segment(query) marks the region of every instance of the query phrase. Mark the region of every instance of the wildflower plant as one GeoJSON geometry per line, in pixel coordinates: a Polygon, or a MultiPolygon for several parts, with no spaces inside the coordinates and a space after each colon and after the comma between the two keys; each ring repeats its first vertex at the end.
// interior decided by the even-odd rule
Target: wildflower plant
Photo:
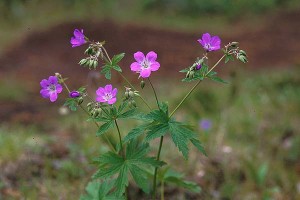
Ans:
{"type": "MultiPolygon", "coordinates": [[[[157,55],[153,50],[145,54],[139,51],[133,54],[131,65],[121,68],[120,61],[124,58],[125,52],[110,57],[105,47],[105,42],[91,41],[83,34],[83,30],[75,29],[71,42],[72,47],[87,45],[85,52],[86,57],[79,61],[79,65],[87,67],[91,70],[99,70],[109,81],[114,74],[120,76],[125,80],[123,98],[117,98],[117,93],[119,93],[122,87],[116,88],[110,84],[106,85],[99,83],[99,87],[93,95],[88,94],[86,88],[82,87],[74,91],[70,91],[66,83],[66,79],[59,73],[42,80],[40,84],[42,88],[40,92],[43,98],[49,98],[51,102],[56,101],[58,96],[62,91],[62,85],[69,95],[64,104],[74,111],[81,109],[87,114],[88,121],[97,126],[96,135],[104,140],[111,150],[92,160],[98,167],[86,189],[87,193],[81,196],[81,200],[94,199],[127,199],[128,194],[127,189],[132,181],[153,199],[157,198],[156,190],[159,185],[161,189],[160,199],[164,199],[164,184],[172,184],[196,192],[201,190],[196,183],[184,180],[183,175],[171,170],[171,164],[165,163],[161,157],[165,135],[170,135],[172,141],[184,158],[188,160],[189,148],[190,143],[196,147],[200,153],[207,155],[198,135],[190,125],[176,120],[174,114],[203,80],[208,79],[222,83],[227,83],[216,75],[215,69],[223,60],[227,63],[235,58],[243,63],[247,63],[247,56],[244,50],[240,50],[238,42],[230,42],[222,48],[223,56],[212,66],[207,65],[209,56],[213,51],[221,50],[221,39],[217,36],[212,36],[208,33],[203,34],[202,38],[198,40],[204,50],[203,56],[199,57],[188,67],[180,71],[184,73],[182,82],[197,82],[172,110],[167,103],[160,100],[149,77],[159,74],[151,72],[158,71],[161,66],[157,55]],[[145,87],[145,81],[148,81],[156,101],[156,108],[151,107],[134,85],[122,74],[123,70],[129,70],[139,74],[141,90],[145,87]],[[120,120],[142,120],[142,124],[135,127],[122,138],[120,120]],[[153,149],[149,143],[156,138],[160,140],[155,157],[148,155],[153,149]],[[109,129],[118,137],[118,144],[113,143],[108,136],[109,129]],[[147,108],[148,112],[142,111],[136,102],[136,98],[140,98],[147,108]],[[96,96],[95,100],[92,96],[96,96]]],[[[206,128],[207,123],[202,122],[206,128]]]]}

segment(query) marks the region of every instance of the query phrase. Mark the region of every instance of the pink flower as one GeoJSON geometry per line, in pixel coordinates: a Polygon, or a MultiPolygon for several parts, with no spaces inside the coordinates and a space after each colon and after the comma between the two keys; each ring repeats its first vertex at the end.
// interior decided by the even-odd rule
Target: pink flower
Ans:
{"type": "Polygon", "coordinates": [[[139,51],[134,54],[135,61],[137,62],[132,63],[130,67],[132,71],[139,73],[142,78],[148,78],[150,75],[152,71],[157,71],[160,67],[160,63],[159,63],[155,60],[157,59],[157,55],[154,51],[150,51],[146,56],[141,52],[139,51]]]}
{"type": "Polygon", "coordinates": [[[217,36],[212,36],[208,33],[204,33],[206,34],[203,34],[201,39],[197,40],[203,47],[205,50],[209,52],[210,51],[215,51],[220,49],[221,47],[220,48],[221,43],[221,39],[217,36]]]}
{"type": "Polygon", "coordinates": [[[96,96],[96,101],[99,102],[107,102],[109,104],[114,104],[116,102],[117,88],[115,88],[113,89],[111,84],[108,85],[107,85],[103,88],[104,87],[99,87],[96,92],[97,98],[96,96]]]}

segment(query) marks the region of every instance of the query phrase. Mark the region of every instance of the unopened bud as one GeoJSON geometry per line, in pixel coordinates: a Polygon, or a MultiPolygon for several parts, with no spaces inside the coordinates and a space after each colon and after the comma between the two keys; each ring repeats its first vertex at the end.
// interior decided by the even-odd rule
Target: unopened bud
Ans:
{"type": "Polygon", "coordinates": [[[78,105],[81,105],[83,102],[83,98],[81,96],[78,100],[78,105]]]}
{"type": "Polygon", "coordinates": [[[239,42],[233,42],[229,43],[229,46],[234,48],[238,46],[239,42]]]}
{"type": "Polygon", "coordinates": [[[145,81],[143,79],[140,83],[140,87],[143,89],[145,86],[145,81]]]}
{"type": "Polygon", "coordinates": [[[133,91],[129,91],[129,97],[134,97],[134,92],[133,91]]]}
{"type": "Polygon", "coordinates": [[[128,99],[129,97],[129,92],[127,91],[125,91],[125,98],[128,99]]]}
{"type": "Polygon", "coordinates": [[[70,98],[76,98],[81,96],[80,92],[76,91],[73,91],[69,93],[70,98]]]}

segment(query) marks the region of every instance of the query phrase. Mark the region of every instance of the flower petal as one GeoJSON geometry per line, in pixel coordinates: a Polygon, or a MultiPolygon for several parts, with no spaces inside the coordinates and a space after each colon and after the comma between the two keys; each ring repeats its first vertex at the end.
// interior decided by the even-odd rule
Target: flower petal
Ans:
{"type": "Polygon", "coordinates": [[[150,51],[146,56],[146,59],[151,62],[155,62],[156,58],[157,60],[157,55],[154,51],[150,51]]]}
{"type": "Polygon", "coordinates": [[[156,62],[152,62],[154,63],[151,63],[150,67],[151,71],[157,71],[160,67],[160,63],[156,62]]]}
{"type": "Polygon", "coordinates": [[[74,32],[74,36],[80,38],[84,37],[83,30],[79,31],[81,30],[75,29],[74,32]]]}
{"type": "Polygon", "coordinates": [[[112,85],[110,84],[109,84],[105,86],[105,92],[107,93],[111,93],[112,89],[112,85]]]}
{"type": "Polygon", "coordinates": [[[56,91],[57,93],[61,93],[63,89],[61,85],[59,84],[57,84],[56,87],[56,91]]]}
{"type": "Polygon", "coordinates": [[[202,35],[202,42],[205,44],[210,43],[211,39],[211,37],[209,33],[206,33],[202,35]]]}
{"type": "Polygon", "coordinates": [[[50,95],[50,100],[51,102],[55,102],[56,101],[58,96],[56,92],[51,92],[50,95]]]}
{"type": "Polygon", "coordinates": [[[117,88],[116,89],[115,87],[111,93],[114,98],[116,96],[118,91],[117,88]]]}
{"type": "Polygon", "coordinates": [[[212,50],[216,50],[220,49],[221,41],[221,39],[217,36],[215,36],[211,38],[211,48],[212,50]]]}
{"type": "Polygon", "coordinates": [[[99,102],[106,102],[108,100],[103,99],[102,96],[98,96],[100,97],[96,97],[96,101],[99,102]]]}
{"type": "Polygon", "coordinates": [[[41,88],[40,93],[43,98],[49,98],[50,95],[48,90],[46,89],[42,89],[41,88]]]}
{"type": "Polygon", "coordinates": [[[105,89],[103,87],[99,87],[96,91],[96,94],[99,96],[104,96],[105,94],[105,89]]]}
{"type": "Polygon", "coordinates": [[[144,69],[140,72],[140,76],[144,78],[148,78],[149,77],[151,73],[151,69],[149,68],[145,69],[144,69]]]}
{"type": "Polygon", "coordinates": [[[46,88],[50,85],[49,84],[47,79],[43,79],[40,83],[40,86],[44,88],[46,88]]]}
{"type": "Polygon", "coordinates": [[[131,69],[131,71],[136,71],[134,72],[139,71],[141,70],[141,65],[137,62],[133,62],[135,63],[132,63],[130,67],[131,69]]]}
{"type": "Polygon", "coordinates": [[[136,61],[140,63],[141,62],[145,59],[145,55],[141,52],[139,51],[135,53],[134,52],[134,57],[136,61]]]}
{"type": "Polygon", "coordinates": [[[108,100],[108,104],[114,104],[115,103],[117,99],[115,98],[111,98],[113,99],[108,100]]]}
{"type": "Polygon", "coordinates": [[[58,82],[58,80],[56,76],[50,76],[48,79],[49,84],[57,84],[58,82]]]}

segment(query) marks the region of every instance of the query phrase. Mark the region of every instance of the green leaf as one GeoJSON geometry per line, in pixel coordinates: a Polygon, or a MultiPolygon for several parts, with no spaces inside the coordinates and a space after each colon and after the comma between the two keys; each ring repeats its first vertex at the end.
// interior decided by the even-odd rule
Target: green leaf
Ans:
{"type": "Polygon", "coordinates": [[[111,71],[109,71],[105,73],[105,78],[109,80],[111,79],[111,71]]]}
{"type": "Polygon", "coordinates": [[[141,135],[146,131],[150,124],[143,124],[141,125],[140,125],[132,129],[127,135],[128,136],[125,136],[123,140],[124,142],[124,143],[129,141],[135,138],[136,138],[141,135]]]}
{"type": "Polygon", "coordinates": [[[113,122],[115,121],[110,120],[112,121],[107,122],[100,126],[96,134],[98,136],[100,136],[105,133],[111,128],[115,125],[114,124],[113,122]]]}
{"type": "Polygon", "coordinates": [[[165,173],[163,177],[163,181],[167,183],[169,183],[177,186],[180,187],[184,188],[193,192],[198,193],[201,191],[201,188],[197,185],[198,184],[190,181],[187,181],[183,179],[183,174],[181,174],[172,170],[168,169],[165,173]]]}
{"type": "Polygon", "coordinates": [[[114,65],[121,61],[124,57],[125,55],[125,53],[123,53],[113,56],[112,61],[112,62],[114,65]]]}
{"type": "Polygon", "coordinates": [[[195,138],[194,138],[190,139],[190,140],[195,147],[206,156],[207,156],[207,154],[204,148],[199,140],[195,138]]]}
{"type": "Polygon", "coordinates": [[[117,118],[120,119],[124,119],[133,117],[137,114],[137,110],[138,109],[134,108],[132,109],[131,109],[121,114],[119,114],[117,118]]]}
{"type": "Polygon", "coordinates": [[[234,61],[234,59],[233,55],[228,55],[230,54],[226,55],[225,59],[225,63],[227,63],[231,60],[232,61],[234,61]]]}
{"type": "Polygon", "coordinates": [[[265,162],[264,164],[260,166],[257,172],[257,183],[259,186],[263,186],[264,182],[265,184],[265,179],[267,174],[268,168],[268,166],[265,162]]]}
{"type": "Polygon", "coordinates": [[[119,72],[122,72],[122,70],[120,66],[116,65],[112,65],[112,68],[119,72]]]}
{"type": "Polygon", "coordinates": [[[149,131],[147,133],[147,137],[146,135],[145,141],[147,142],[156,138],[163,136],[167,133],[169,129],[169,125],[167,124],[156,124],[149,128],[149,131]]]}
{"type": "Polygon", "coordinates": [[[129,169],[125,161],[119,171],[119,175],[117,179],[116,178],[116,183],[115,185],[116,189],[115,194],[116,192],[116,196],[122,196],[125,191],[125,189],[128,185],[128,171],[129,169]]]}
{"type": "Polygon", "coordinates": [[[133,178],[136,183],[145,193],[149,193],[150,192],[149,181],[147,176],[147,172],[138,166],[133,164],[131,164],[130,171],[133,178]]]}
{"type": "Polygon", "coordinates": [[[113,152],[109,152],[102,155],[98,158],[94,160],[94,164],[95,163],[99,165],[99,170],[94,174],[93,178],[106,178],[118,176],[114,184],[115,188],[115,194],[118,196],[122,196],[125,191],[126,186],[128,186],[128,176],[131,174],[138,186],[142,188],[145,191],[147,191],[147,187],[145,183],[147,182],[145,169],[152,167],[162,166],[164,163],[155,159],[151,157],[147,157],[147,154],[150,150],[149,145],[144,143],[145,144],[139,144],[136,140],[132,140],[127,146],[126,150],[126,154],[124,158],[117,154],[113,152]]]}
{"type": "Polygon", "coordinates": [[[67,98],[65,104],[64,102],[64,106],[68,106],[71,111],[76,111],[77,109],[78,104],[75,98],[67,98]]]}
{"type": "Polygon", "coordinates": [[[121,200],[125,200],[125,198],[123,197],[118,197],[109,193],[112,189],[115,182],[114,180],[106,180],[102,182],[98,181],[93,181],[89,182],[86,188],[85,187],[86,193],[86,194],[80,196],[80,200],[114,200],[118,199],[121,200]]]}
{"type": "Polygon", "coordinates": [[[183,155],[185,159],[188,159],[188,151],[189,153],[188,144],[188,139],[191,137],[185,129],[180,126],[176,123],[169,123],[170,127],[170,131],[172,139],[174,143],[179,150],[183,155]]]}
{"type": "Polygon", "coordinates": [[[221,83],[224,83],[226,84],[229,83],[224,80],[214,75],[208,75],[207,77],[214,81],[221,83]]]}

